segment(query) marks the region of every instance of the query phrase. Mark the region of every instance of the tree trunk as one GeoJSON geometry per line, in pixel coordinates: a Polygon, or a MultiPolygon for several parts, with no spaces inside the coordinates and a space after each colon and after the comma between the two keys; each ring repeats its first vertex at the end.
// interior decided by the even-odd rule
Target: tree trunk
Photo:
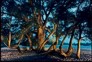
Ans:
{"type": "Polygon", "coordinates": [[[81,27],[81,23],[79,26],[79,36],[77,49],[77,58],[80,58],[80,44],[82,31],[81,27]]]}
{"type": "Polygon", "coordinates": [[[78,42],[77,53],[77,58],[80,58],[80,43],[81,39],[79,39],[78,42]]]}
{"type": "Polygon", "coordinates": [[[30,49],[34,49],[32,47],[32,42],[29,35],[26,34],[27,37],[29,42],[30,48],[30,49]]]}
{"type": "Polygon", "coordinates": [[[24,34],[22,34],[18,41],[17,45],[13,45],[11,48],[17,49],[19,53],[22,53],[22,51],[21,51],[19,46],[21,42],[22,38],[23,40],[24,34]]]}
{"type": "Polygon", "coordinates": [[[39,10],[38,15],[37,21],[38,27],[37,31],[38,29],[37,33],[38,31],[38,47],[37,47],[39,51],[40,47],[44,41],[45,35],[44,30],[45,30],[43,26],[43,23],[41,19],[41,14],[39,10]]]}
{"type": "Polygon", "coordinates": [[[22,34],[18,41],[17,45],[12,45],[14,46],[10,47],[15,49],[18,48],[19,44],[20,45],[22,38],[23,40],[24,34],[22,34]]]}
{"type": "Polygon", "coordinates": [[[53,50],[54,46],[53,47],[54,43],[53,43],[49,48],[47,51],[49,51],[53,50]]]}
{"type": "Polygon", "coordinates": [[[68,34],[66,34],[63,39],[59,47],[61,53],[62,49],[62,47],[64,43],[65,38],[66,40],[67,35],[68,34]]]}
{"type": "Polygon", "coordinates": [[[71,55],[73,51],[72,44],[74,34],[75,28],[72,32],[72,34],[70,40],[68,51],[66,52],[67,56],[70,56],[71,55]]]}
{"type": "Polygon", "coordinates": [[[53,50],[57,51],[55,50],[57,50],[56,46],[58,43],[58,39],[60,38],[56,37],[56,41],[53,46],[53,50]]]}
{"type": "Polygon", "coordinates": [[[51,50],[56,51],[57,50],[56,46],[58,43],[58,39],[60,38],[56,37],[56,41],[52,44],[48,50],[49,52],[51,50]]]}
{"type": "Polygon", "coordinates": [[[44,41],[45,35],[44,30],[42,26],[41,25],[38,29],[38,49],[40,49],[40,47],[44,41]]]}
{"type": "Polygon", "coordinates": [[[53,35],[56,30],[57,25],[55,23],[54,29],[49,35],[43,42],[40,47],[40,51],[42,49],[47,42],[51,35],[53,35]]]}
{"type": "Polygon", "coordinates": [[[55,23],[57,24],[56,31],[56,40],[53,46],[53,50],[56,51],[57,50],[56,46],[58,43],[58,38],[59,40],[58,33],[58,28],[59,22],[55,23]]]}
{"type": "Polygon", "coordinates": [[[9,32],[8,44],[9,49],[11,45],[11,32],[9,32]]]}
{"type": "Polygon", "coordinates": [[[55,41],[50,47],[48,50],[49,51],[54,50],[52,51],[56,51],[56,47],[57,43],[55,41]]]}
{"type": "Polygon", "coordinates": [[[17,45],[19,46],[24,36],[24,34],[22,34],[18,41],[18,44],[17,45]]]}

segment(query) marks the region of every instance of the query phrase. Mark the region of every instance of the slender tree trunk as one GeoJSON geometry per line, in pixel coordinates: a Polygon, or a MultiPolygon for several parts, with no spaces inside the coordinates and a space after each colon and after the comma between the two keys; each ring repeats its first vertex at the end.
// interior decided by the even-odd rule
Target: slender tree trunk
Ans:
{"type": "Polygon", "coordinates": [[[77,58],[80,58],[80,44],[82,31],[81,26],[81,24],[79,24],[79,36],[77,48],[77,58]]]}
{"type": "Polygon", "coordinates": [[[19,53],[22,53],[22,51],[21,51],[19,46],[24,36],[24,34],[22,34],[18,41],[17,45],[12,46],[11,48],[17,49],[19,53]]]}
{"type": "Polygon", "coordinates": [[[77,53],[77,58],[80,58],[80,43],[81,39],[79,39],[78,42],[77,53]]]}
{"type": "Polygon", "coordinates": [[[60,55],[64,55],[62,56],[67,57],[66,53],[63,51],[62,47],[64,43],[65,38],[66,40],[67,35],[68,34],[66,34],[63,39],[59,47],[60,51],[60,55]]]}
{"type": "Polygon", "coordinates": [[[72,44],[74,34],[75,28],[72,32],[72,34],[70,40],[68,51],[66,52],[67,56],[70,56],[71,55],[73,51],[72,44]]]}
{"type": "Polygon", "coordinates": [[[56,41],[52,44],[48,50],[48,51],[52,50],[56,51],[57,50],[56,46],[58,43],[58,41],[59,37],[56,37],[56,41]]]}
{"type": "Polygon", "coordinates": [[[52,50],[56,51],[57,47],[56,49],[56,45],[58,44],[58,39],[60,38],[57,38],[55,42],[52,44],[48,50],[48,51],[52,50]]]}
{"type": "Polygon", "coordinates": [[[27,37],[29,42],[30,48],[30,49],[34,49],[32,47],[32,42],[29,35],[26,34],[27,37]]]}
{"type": "Polygon", "coordinates": [[[57,51],[55,50],[57,50],[56,46],[58,43],[58,39],[60,38],[56,37],[56,41],[53,46],[53,50],[57,51]]]}
{"type": "Polygon", "coordinates": [[[62,49],[62,47],[64,43],[65,38],[66,40],[67,35],[68,34],[66,34],[63,39],[59,47],[61,53],[62,49]]]}
{"type": "Polygon", "coordinates": [[[11,32],[9,32],[8,44],[9,49],[11,46],[11,32]]]}
{"type": "Polygon", "coordinates": [[[10,48],[14,48],[14,49],[18,47],[20,45],[22,38],[23,40],[24,34],[22,34],[18,41],[17,45],[14,45],[10,48]]]}
{"type": "Polygon", "coordinates": [[[58,38],[59,40],[58,33],[58,28],[59,22],[55,23],[57,24],[56,31],[56,40],[53,46],[53,50],[56,51],[57,50],[56,46],[58,43],[58,38]]]}
{"type": "Polygon", "coordinates": [[[49,48],[47,51],[50,51],[54,49],[54,46],[52,46],[56,43],[54,42],[49,48]]]}
{"type": "Polygon", "coordinates": [[[18,41],[18,44],[17,45],[19,46],[24,36],[24,34],[22,34],[18,41]]]}

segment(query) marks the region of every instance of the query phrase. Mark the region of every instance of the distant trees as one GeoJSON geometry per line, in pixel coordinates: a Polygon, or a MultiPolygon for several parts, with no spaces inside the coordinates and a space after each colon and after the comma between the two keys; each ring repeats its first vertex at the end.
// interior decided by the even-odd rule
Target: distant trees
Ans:
{"type": "Polygon", "coordinates": [[[26,1],[18,0],[3,0],[1,5],[2,27],[1,31],[3,36],[7,36],[2,33],[8,34],[8,46],[10,47],[11,45],[12,40],[11,39],[17,38],[18,40],[17,45],[13,46],[14,48],[18,48],[18,47],[23,39],[25,38],[29,42],[30,48],[31,49],[33,49],[33,44],[36,40],[36,44],[38,44],[34,46],[38,47],[36,49],[40,51],[43,50],[44,50],[46,42],[47,43],[48,43],[51,36],[55,35],[55,43],[54,41],[48,50],[48,51],[55,50],[53,51],[57,51],[56,46],[59,42],[58,41],[61,36],[63,37],[63,39],[59,47],[60,52],[59,53],[64,56],[66,57],[71,55],[73,51],[72,43],[74,38],[77,39],[78,39],[78,46],[77,53],[77,57],[80,58],[80,42],[84,37],[88,38],[92,40],[92,34],[90,34],[92,30],[92,24],[91,26],[92,21],[90,20],[92,20],[91,15],[92,17],[92,4],[91,0],[86,1],[86,0],[79,1],[75,0],[74,1],[68,0],[69,1],[61,0],[49,0],[51,1],[45,0],[30,0],[26,1]],[[64,43],[65,39],[68,36],[70,36],[69,45],[68,51],[66,52],[63,51],[62,47],[64,43]],[[68,10],[72,8],[77,8],[74,12],[74,14],[72,10],[71,12],[68,10]],[[49,23],[48,22],[52,23],[52,27],[48,26],[45,26],[49,23]],[[5,29],[8,29],[8,31],[7,33],[5,29]],[[6,22],[5,19],[8,21],[10,22],[6,22]],[[31,40],[34,38],[35,38],[35,40],[31,40]],[[46,34],[49,33],[48,35],[46,34]],[[11,19],[8,19],[9,18],[11,19]],[[14,29],[11,29],[12,28],[14,29]],[[24,37],[25,36],[27,37],[24,37]]]}

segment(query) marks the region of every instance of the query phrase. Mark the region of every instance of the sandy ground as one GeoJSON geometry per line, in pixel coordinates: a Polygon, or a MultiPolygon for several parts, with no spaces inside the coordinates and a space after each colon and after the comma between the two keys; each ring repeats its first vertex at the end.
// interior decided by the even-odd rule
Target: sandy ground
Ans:
{"type": "Polygon", "coordinates": [[[75,54],[76,52],[76,50],[74,50],[74,52],[70,57],[64,58],[60,56],[56,55],[58,54],[54,54],[50,55],[52,54],[48,55],[40,55],[33,51],[29,51],[22,53],[24,54],[19,54],[17,50],[15,49],[5,48],[1,48],[1,61],[55,61],[53,62],[58,61],[92,61],[92,56],[91,52],[92,50],[82,50],[81,53],[81,58],[79,59],[77,59],[75,54]]]}

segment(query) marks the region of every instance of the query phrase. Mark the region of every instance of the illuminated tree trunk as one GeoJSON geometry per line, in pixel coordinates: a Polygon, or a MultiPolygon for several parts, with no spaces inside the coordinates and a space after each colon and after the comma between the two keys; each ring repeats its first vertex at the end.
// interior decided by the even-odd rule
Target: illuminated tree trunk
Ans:
{"type": "Polygon", "coordinates": [[[77,48],[77,58],[80,58],[80,44],[82,31],[81,27],[81,23],[79,26],[79,36],[77,48]]]}
{"type": "Polygon", "coordinates": [[[42,26],[41,25],[38,29],[38,49],[40,49],[40,47],[42,44],[44,40],[45,36],[45,34],[42,26]]]}
{"type": "Polygon", "coordinates": [[[77,58],[80,58],[80,43],[81,39],[79,39],[78,42],[77,53],[77,58]]]}
{"type": "Polygon", "coordinates": [[[41,18],[41,14],[39,10],[37,21],[38,25],[38,30],[37,28],[38,32],[37,30],[38,34],[38,49],[42,48],[40,47],[44,41],[45,36],[43,24],[41,18]]]}
{"type": "Polygon", "coordinates": [[[9,32],[8,44],[9,49],[11,45],[11,32],[9,32]]]}
{"type": "Polygon", "coordinates": [[[72,44],[74,34],[75,28],[72,32],[69,44],[69,46],[68,50],[66,54],[68,55],[66,56],[70,56],[71,55],[73,51],[72,44]]]}
{"type": "Polygon", "coordinates": [[[43,42],[40,47],[40,50],[44,47],[51,35],[53,35],[56,30],[57,25],[55,24],[53,31],[49,34],[49,35],[43,42]]]}

